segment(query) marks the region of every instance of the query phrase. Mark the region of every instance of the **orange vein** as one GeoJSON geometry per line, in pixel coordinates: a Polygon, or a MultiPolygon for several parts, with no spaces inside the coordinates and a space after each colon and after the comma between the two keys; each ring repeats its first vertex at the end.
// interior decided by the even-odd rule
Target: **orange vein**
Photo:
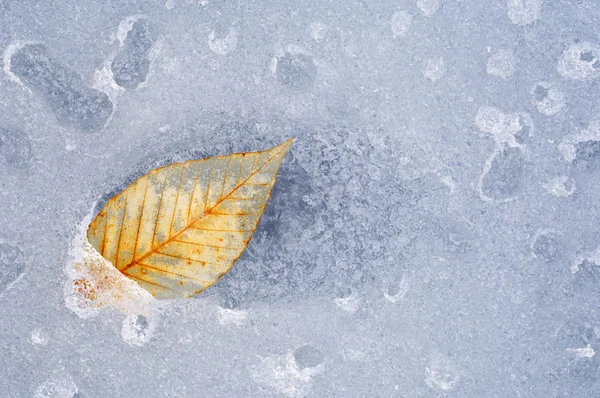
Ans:
{"type": "Polygon", "coordinates": [[[135,261],[135,259],[137,248],[137,244],[139,240],[139,237],[140,229],[143,218],[145,203],[147,195],[149,182],[148,176],[144,177],[146,181],[146,188],[145,188],[143,200],[141,205],[142,209],[139,219],[137,232],[136,234],[136,238],[134,246],[134,250],[133,254],[132,261],[135,261]]]}
{"type": "Polygon", "coordinates": [[[177,195],[172,216],[170,223],[169,231],[169,235],[171,235],[174,220],[177,209],[178,200],[179,198],[181,185],[185,168],[186,167],[182,167],[181,173],[180,180],[177,190],[177,195]]]}
{"type": "Polygon", "coordinates": [[[197,243],[198,242],[194,242],[179,240],[173,240],[173,242],[175,242],[187,244],[192,244],[196,246],[212,247],[213,248],[219,249],[223,249],[235,251],[242,249],[242,250],[245,248],[229,247],[212,245],[197,243]]]}
{"type": "Polygon", "coordinates": [[[144,263],[139,263],[139,265],[156,271],[168,274],[170,274],[174,275],[193,280],[201,282],[206,285],[207,281],[197,278],[182,274],[177,273],[163,269],[157,268],[144,263]]]}
{"type": "Polygon", "coordinates": [[[224,175],[223,181],[221,195],[220,193],[219,199],[221,199],[223,197],[225,185],[226,185],[227,177],[229,172],[230,162],[230,158],[228,158],[227,161],[226,171],[224,175]]]}
{"type": "Polygon", "coordinates": [[[201,161],[198,166],[198,169],[194,180],[194,184],[192,189],[192,193],[189,208],[188,206],[188,211],[186,219],[186,223],[189,223],[190,212],[193,205],[193,201],[195,193],[197,182],[202,165],[203,162],[201,161]]]}
{"type": "Polygon", "coordinates": [[[126,189],[124,192],[125,194],[125,204],[123,208],[123,214],[121,222],[117,247],[117,249],[115,261],[115,266],[118,270],[118,262],[120,251],[120,246],[123,229],[124,223],[126,216],[126,214],[129,190],[126,189]]]}
{"type": "MultiPolygon", "coordinates": [[[[152,250],[154,246],[155,233],[157,228],[158,221],[160,216],[160,212],[165,189],[166,187],[166,180],[170,169],[166,169],[164,181],[158,208],[154,227],[152,234],[152,240],[150,248],[152,250]]],[[[128,267],[124,268],[127,269],[128,267]]]]}
{"type": "Polygon", "coordinates": [[[105,242],[106,238],[106,233],[108,225],[108,207],[105,216],[105,221],[104,232],[102,241],[102,245],[101,254],[104,255],[105,242]]]}
{"type": "Polygon", "coordinates": [[[227,265],[227,263],[223,264],[224,263],[216,263],[208,262],[200,260],[196,260],[184,257],[182,257],[174,255],[161,252],[157,252],[158,254],[174,258],[178,259],[182,259],[188,261],[196,262],[201,263],[204,265],[208,264],[221,266],[226,265],[227,265]]]}
{"type": "Polygon", "coordinates": [[[203,212],[205,211],[208,206],[208,201],[212,179],[213,174],[214,170],[214,163],[216,163],[216,161],[213,161],[211,167],[211,171],[209,176],[209,180],[207,190],[204,208],[203,207],[203,212]]]}

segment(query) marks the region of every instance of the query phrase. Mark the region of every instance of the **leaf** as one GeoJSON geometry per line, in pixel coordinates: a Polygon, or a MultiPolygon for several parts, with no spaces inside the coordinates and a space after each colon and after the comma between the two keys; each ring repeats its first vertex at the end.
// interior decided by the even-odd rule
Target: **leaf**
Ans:
{"type": "Polygon", "coordinates": [[[292,139],[268,151],[235,154],[173,164],[153,170],[133,183],[109,201],[88,227],[87,236],[92,246],[122,273],[159,299],[191,297],[217,282],[229,270],[247,247],[267,203],[281,162],[293,143],[292,139]]]}

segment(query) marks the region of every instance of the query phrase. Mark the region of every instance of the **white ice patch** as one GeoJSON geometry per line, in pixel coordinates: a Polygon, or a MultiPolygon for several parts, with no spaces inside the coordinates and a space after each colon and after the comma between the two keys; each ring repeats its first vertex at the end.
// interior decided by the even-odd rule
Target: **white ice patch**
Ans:
{"type": "Polygon", "coordinates": [[[558,63],[557,68],[558,73],[564,77],[576,80],[591,80],[600,77],[600,47],[599,45],[584,41],[572,45],[564,51],[562,56],[558,63]]]}
{"type": "Polygon", "coordinates": [[[393,284],[389,282],[384,284],[383,294],[385,299],[390,302],[395,304],[401,301],[405,297],[409,290],[409,283],[407,278],[403,277],[399,283],[393,284]]]}
{"type": "Polygon", "coordinates": [[[486,68],[486,72],[490,75],[495,76],[501,78],[505,80],[509,80],[514,74],[516,70],[517,64],[517,59],[513,51],[509,49],[500,49],[494,54],[490,56],[487,62],[486,68]]]}
{"type": "Polygon", "coordinates": [[[81,318],[86,319],[97,315],[101,307],[111,306],[116,308],[127,315],[142,315],[150,319],[156,312],[158,308],[158,301],[152,297],[149,293],[132,280],[126,277],[120,272],[108,261],[102,257],[87,240],[86,231],[92,219],[92,211],[78,227],[69,251],[65,272],[67,279],[64,288],[65,302],[66,306],[81,318]]]}
{"type": "Polygon", "coordinates": [[[533,86],[531,90],[532,102],[540,113],[548,116],[552,116],[560,112],[566,104],[565,97],[563,93],[552,84],[545,82],[538,82],[533,86]]]}
{"type": "Polygon", "coordinates": [[[557,197],[563,197],[563,198],[571,196],[575,192],[576,188],[574,181],[567,176],[563,175],[550,179],[547,183],[543,184],[544,187],[548,192],[557,197]]]}
{"type": "Polygon", "coordinates": [[[148,318],[138,315],[128,315],[124,320],[122,325],[121,336],[124,341],[130,345],[135,346],[142,346],[148,343],[153,336],[156,328],[156,317],[152,318],[148,318]]]}
{"type": "Polygon", "coordinates": [[[571,163],[575,160],[577,155],[576,146],[578,143],[588,141],[600,141],[600,117],[597,117],[590,122],[587,128],[580,133],[566,136],[559,144],[558,148],[563,157],[566,162],[571,163]]]}
{"type": "Polygon", "coordinates": [[[47,380],[37,387],[33,396],[35,398],[72,398],[79,392],[78,388],[70,377],[66,376],[62,376],[47,380]]]}
{"type": "Polygon", "coordinates": [[[582,265],[587,262],[599,267],[600,267],[600,247],[591,253],[586,253],[578,255],[572,263],[570,269],[572,274],[575,274],[579,272],[582,265]]]}
{"type": "Polygon", "coordinates": [[[522,25],[527,25],[532,23],[540,18],[540,14],[543,1],[541,0],[507,0],[507,13],[509,18],[513,24],[522,25]]]}
{"type": "Polygon", "coordinates": [[[530,119],[529,115],[518,113],[505,113],[496,107],[484,106],[479,108],[475,121],[476,126],[483,132],[491,134],[498,145],[501,146],[505,144],[511,147],[521,147],[516,138],[515,135],[521,131],[525,126],[521,121],[530,119]]]}
{"type": "Polygon", "coordinates": [[[314,22],[309,25],[310,33],[311,37],[317,42],[321,42],[325,37],[327,33],[328,29],[328,28],[325,24],[318,22],[314,22]]]}
{"type": "Polygon", "coordinates": [[[268,387],[278,394],[289,397],[304,397],[308,395],[312,388],[312,377],[323,372],[323,365],[321,364],[314,368],[308,367],[303,369],[299,369],[296,363],[293,353],[290,353],[282,356],[264,358],[259,357],[260,363],[252,369],[252,378],[259,384],[268,387]]]}
{"type": "Polygon", "coordinates": [[[440,177],[440,181],[444,184],[449,188],[449,195],[451,195],[455,193],[457,189],[457,185],[455,180],[454,180],[452,176],[448,175],[449,176],[444,176],[440,177]]]}
{"type": "Polygon", "coordinates": [[[3,54],[3,70],[8,79],[16,83],[26,90],[31,93],[31,90],[27,87],[24,84],[11,70],[11,64],[12,56],[18,51],[25,46],[31,44],[37,44],[36,42],[30,41],[14,41],[8,45],[3,54]]]}
{"type": "Polygon", "coordinates": [[[460,373],[456,365],[449,359],[438,355],[433,358],[430,363],[425,369],[425,382],[430,388],[445,391],[453,390],[461,379],[460,373]]]}
{"type": "Polygon", "coordinates": [[[133,15],[126,18],[121,21],[118,26],[116,34],[113,37],[113,41],[117,39],[121,47],[123,46],[125,41],[128,34],[132,29],[136,21],[142,18],[145,18],[145,16],[141,14],[136,14],[138,15],[133,15]]]}
{"type": "Polygon", "coordinates": [[[571,354],[577,359],[587,358],[591,358],[595,356],[595,350],[588,344],[586,347],[582,348],[570,348],[566,349],[567,352],[571,354]]]}
{"type": "Polygon", "coordinates": [[[337,306],[343,310],[350,313],[355,313],[358,309],[360,305],[360,297],[356,291],[352,291],[352,292],[348,297],[340,298],[334,298],[333,302],[337,306]]]}
{"type": "Polygon", "coordinates": [[[433,15],[439,9],[440,5],[440,0],[416,0],[416,5],[422,15],[429,17],[433,15]]]}
{"type": "Polygon", "coordinates": [[[436,58],[431,58],[426,61],[424,67],[423,73],[424,77],[433,82],[440,80],[446,72],[446,67],[444,59],[441,56],[436,58]]]}
{"type": "Polygon", "coordinates": [[[401,10],[395,12],[392,16],[391,24],[391,28],[395,36],[399,36],[401,37],[406,35],[412,25],[413,16],[409,13],[405,11],[401,10]]]}
{"type": "Polygon", "coordinates": [[[231,326],[229,325],[238,326],[244,325],[247,321],[248,316],[248,312],[243,310],[228,309],[226,308],[218,307],[217,310],[218,319],[220,324],[226,326],[231,326]]]}
{"type": "Polygon", "coordinates": [[[175,8],[175,1],[173,0],[167,0],[165,4],[165,8],[169,10],[171,10],[175,8]]]}
{"type": "Polygon", "coordinates": [[[237,46],[238,41],[238,37],[237,32],[234,28],[230,28],[228,34],[224,37],[217,37],[215,30],[211,31],[208,37],[208,45],[211,50],[215,53],[221,55],[226,55],[235,50],[237,46]]]}
{"type": "Polygon", "coordinates": [[[33,330],[32,330],[30,334],[30,342],[34,345],[45,346],[47,345],[49,341],[49,336],[44,330],[37,328],[33,330]]]}

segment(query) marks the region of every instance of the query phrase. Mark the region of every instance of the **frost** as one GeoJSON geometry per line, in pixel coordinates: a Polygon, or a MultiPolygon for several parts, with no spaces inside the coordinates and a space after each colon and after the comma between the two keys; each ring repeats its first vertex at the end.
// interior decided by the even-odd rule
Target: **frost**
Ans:
{"type": "Polygon", "coordinates": [[[548,183],[543,184],[547,191],[553,195],[557,197],[567,197],[571,196],[575,192],[576,188],[574,181],[567,176],[560,176],[554,178],[547,182],[548,183]]]}
{"type": "Polygon", "coordinates": [[[491,75],[501,78],[505,80],[509,80],[514,74],[516,70],[517,63],[517,59],[513,51],[508,49],[500,49],[494,54],[489,58],[486,67],[486,72],[491,75]]]}
{"type": "Polygon", "coordinates": [[[415,3],[422,15],[429,17],[433,15],[439,9],[440,5],[440,0],[417,0],[416,3],[415,3]]]}
{"type": "Polygon", "coordinates": [[[600,47],[599,45],[584,41],[579,43],[573,44],[564,51],[562,56],[558,63],[557,69],[559,74],[567,78],[582,81],[595,79],[600,77],[600,47]]]}
{"type": "Polygon", "coordinates": [[[317,73],[317,67],[311,55],[299,49],[294,48],[284,52],[282,56],[275,59],[272,70],[279,82],[284,86],[293,91],[300,92],[309,89],[314,83],[317,73]]]}
{"type": "Polygon", "coordinates": [[[64,287],[65,301],[66,306],[80,317],[85,319],[96,316],[102,307],[113,306],[129,316],[142,316],[150,318],[154,315],[157,307],[156,300],[145,290],[132,280],[127,278],[97,252],[87,240],[86,232],[91,220],[91,214],[81,222],[72,242],[65,270],[67,280],[64,287]]]}
{"type": "Polygon", "coordinates": [[[568,135],[562,139],[558,146],[558,148],[562,155],[565,161],[571,163],[577,160],[586,162],[594,160],[600,153],[597,147],[600,142],[600,118],[594,118],[588,125],[588,127],[579,133],[568,135]]]}
{"type": "Polygon", "coordinates": [[[412,15],[405,11],[396,11],[392,16],[391,27],[394,35],[399,36],[405,36],[411,27],[413,18],[412,15]]]}
{"type": "Polygon", "coordinates": [[[423,75],[428,79],[433,82],[440,80],[446,72],[446,67],[444,59],[441,57],[437,58],[432,58],[427,60],[424,67],[423,75]]]}
{"type": "Polygon", "coordinates": [[[150,69],[151,61],[150,57],[151,51],[157,39],[156,27],[147,19],[141,17],[134,20],[127,32],[124,39],[121,32],[119,35],[122,47],[111,62],[111,67],[112,77],[117,84],[124,88],[134,88],[146,81],[150,69]]]}
{"type": "Polygon", "coordinates": [[[507,0],[508,16],[513,24],[522,25],[527,25],[532,23],[540,18],[540,14],[543,2],[543,0],[507,0]]]}
{"type": "Polygon", "coordinates": [[[36,398],[75,398],[79,392],[79,389],[70,377],[57,377],[48,380],[39,385],[35,390],[33,397],[36,398]]]}
{"type": "Polygon", "coordinates": [[[22,277],[25,269],[24,258],[24,254],[20,248],[7,243],[0,242],[0,294],[1,294],[22,277]]]}
{"type": "Polygon", "coordinates": [[[211,50],[215,53],[221,55],[226,55],[234,51],[236,47],[238,42],[237,32],[234,28],[230,28],[224,36],[222,30],[212,30],[208,37],[208,45],[211,50]]]}
{"type": "Polygon", "coordinates": [[[353,313],[357,311],[360,305],[360,298],[357,292],[353,291],[352,290],[351,294],[345,297],[340,297],[333,299],[334,304],[346,312],[353,313]]]}
{"type": "Polygon", "coordinates": [[[254,379],[259,383],[269,388],[274,392],[283,396],[290,397],[303,397],[310,393],[312,386],[312,377],[323,372],[322,366],[304,366],[300,370],[294,355],[289,354],[276,357],[259,358],[259,362],[252,371],[254,379]]]}
{"type": "Polygon", "coordinates": [[[586,347],[582,348],[570,348],[565,350],[570,353],[577,359],[586,358],[591,358],[595,356],[595,350],[588,344],[586,347]]]}
{"type": "Polygon", "coordinates": [[[461,377],[457,366],[449,359],[443,356],[437,355],[431,361],[429,365],[425,369],[425,382],[430,388],[445,391],[452,391],[460,381],[461,377]]]}
{"type": "Polygon", "coordinates": [[[326,35],[327,35],[328,27],[324,24],[320,22],[312,22],[310,25],[310,32],[311,36],[315,41],[320,42],[325,39],[326,35]]]}
{"type": "Polygon", "coordinates": [[[408,279],[403,276],[399,281],[395,280],[387,281],[384,285],[383,294],[386,300],[392,303],[397,303],[401,301],[406,295],[409,290],[409,286],[408,279]]]}
{"type": "Polygon", "coordinates": [[[133,346],[142,346],[148,343],[153,336],[156,326],[156,318],[149,319],[141,315],[129,315],[124,319],[121,331],[121,338],[127,343],[133,346]]]}
{"type": "Polygon", "coordinates": [[[506,113],[495,107],[490,107],[486,106],[479,109],[475,118],[475,125],[483,132],[491,134],[498,145],[507,145],[511,147],[521,147],[522,141],[525,137],[519,135],[525,131],[528,136],[533,134],[531,121],[529,115],[516,113],[506,113]]]}
{"type": "Polygon", "coordinates": [[[247,311],[230,309],[218,307],[218,315],[219,323],[225,326],[232,325],[239,326],[244,325],[247,321],[248,316],[247,311]]]}
{"type": "Polygon", "coordinates": [[[547,116],[552,116],[560,112],[566,104],[565,97],[563,93],[553,85],[545,82],[537,82],[532,88],[531,92],[533,105],[534,104],[539,112],[547,116]]]}
{"type": "Polygon", "coordinates": [[[48,334],[43,330],[41,329],[35,329],[31,331],[30,338],[30,342],[34,345],[46,346],[48,344],[49,338],[48,334]]]}

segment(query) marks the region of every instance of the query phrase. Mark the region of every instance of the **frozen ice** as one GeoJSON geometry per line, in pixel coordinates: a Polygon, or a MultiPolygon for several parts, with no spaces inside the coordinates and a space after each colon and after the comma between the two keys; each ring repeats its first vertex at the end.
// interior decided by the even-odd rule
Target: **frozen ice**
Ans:
{"type": "Polygon", "coordinates": [[[446,67],[444,59],[441,57],[437,58],[432,58],[427,60],[424,68],[423,75],[428,79],[433,82],[440,80],[446,72],[446,67]]]}
{"type": "Polygon", "coordinates": [[[461,0],[251,2],[212,0],[120,1],[65,0],[50,2],[0,1],[0,397],[492,397],[597,397],[600,390],[600,184],[599,38],[597,1],[461,0]],[[178,161],[270,148],[293,136],[296,140],[283,164],[255,235],[233,268],[216,284],[191,300],[159,301],[104,259],[86,241],[86,227],[108,200],[150,170],[178,161]]]}
{"type": "Polygon", "coordinates": [[[33,330],[32,329],[30,336],[30,340],[33,345],[45,346],[47,345],[49,341],[49,337],[46,331],[42,329],[37,328],[33,330]]]}
{"type": "Polygon", "coordinates": [[[600,77],[600,46],[596,44],[584,41],[569,46],[563,53],[558,63],[557,69],[559,74],[567,78],[577,80],[591,80],[600,77]]]}
{"type": "Polygon", "coordinates": [[[541,230],[536,235],[532,244],[533,255],[542,259],[546,262],[553,262],[559,259],[563,254],[565,250],[564,249],[563,239],[555,231],[549,230],[541,230]]]}
{"type": "Polygon", "coordinates": [[[108,96],[104,93],[86,86],[78,73],[50,56],[45,46],[41,44],[26,44],[13,53],[10,59],[10,71],[23,83],[42,96],[60,123],[81,130],[99,130],[104,126],[112,112],[113,106],[108,96]]]}
{"type": "Polygon", "coordinates": [[[33,395],[34,398],[74,398],[80,396],[78,388],[70,377],[64,376],[58,376],[45,381],[37,387],[33,395]]]}
{"type": "Polygon", "coordinates": [[[310,33],[312,37],[315,41],[320,42],[326,38],[327,32],[328,29],[326,25],[320,22],[313,22],[309,25],[310,29],[310,33]]]}
{"type": "Polygon", "coordinates": [[[533,123],[529,114],[507,113],[495,107],[484,106],[478,109],[475,119],[475,123],[480,130],[484,132],[492,135],[498,146],[506,145],[510,147],[519,147],[526,141],[529,136],[533,134],[533,123]]]}
{"type": "Polygon", "coordinates": [[[547,116],[553,116],[562,110],[566,104],[565,97],[561,91],[552,84],[545,82],[538,82],[533,87],[531,91],[532,97],[532,101],[540,113],[541,113],[547,116]]]}
{"type": "Polygon", "coordinates": [[[276,60],[276,69],[275,73],[278,81],[283,85],[294,91],[300,91],[308,89],[313,84],[317,74],[317,68],[311,55],[298,52],[286,51],[283,55],[276,60]]]}
{"type": "Polygon", "coordinates": [[[487,73],[493,76],[499,77],[505,80],[509,80],[514,74],[516,70],[517,62],[516,56],[512,50],[508,49],[500,49],[488,58],[486,69],[487,73]]]}
{"type": "Polygon", "coordinates": [[[145,81],[149,72],[150,62],[150,52],[157,39],[156,27],[146,18],[139,18],[133,23],[124,40],[122,49],[118,52],[111,64],[111,68],[114,80],[120,86],[126,88],[134,88],[145,81]]]}
{"type": "Polygon", "coordinates": [[[25,132],[17,128],[7,127],[0,126],[0,165],[2,165],[9,170],[14,169],[24,169],[29,166],[32,157],[31,144],[29,137],[25,133],[25,132]]]}
{"type": "Polygon", "coordinates": [[[211,31],[208,37],[208,44],[211,50],[217,54],[222,55],[226,55],[231,52],[234,51],[238,43],[237,32],[234,28],[225,29],[219,25],[218,29],[211,31]]]}
{"type": "Polygon", "coordinates": [[[519,25],[527,25],[532,23],[539,19],[543,3],[543,0],[507,0],[508,17],[512,23],[519,25]]]}
{"type": "Polygon", "coordinates": [[[0,242],[0,294],[21,277],[25,270],[25,265],[23,252],[19,247],[6,243],[0,242]]]}
{"type": "Polygon", "coordinates": [[[438,354],[434,356],[429,364],[425,369],[425,381],[429,387],[435,390],[448,391],[453,390],[460,381],[460,374],[456,365],[448,358],[438,354]]]}
{"type": "Polygon", "coordinates": [[[526,160],[524,154],[521,149],[517,148],[506,147],[497,151],[488,159],[480,181],[480,189],[481,197],[487,200],[498,200],[503,201],[516,199],[514,198],[520,194],[525,187],[524,175],[526,166],[526,160]]]}
{"type": "Polygon", "coordinates": [[[412,14],[408,13],[407,11],[400,10],[395,12],[392,16],[391,27],[394,35],[399,36],[405,36],[409,30],[412,24],[413,18],[412,14]]]}
{"type": "Polygon", "coordinates": [[[308,368],[317,368],[323,361],[323,355],[320,350],[312,345],[308,344],[297,348],[294,352],[294,357],[297,367],[301,370],[308,368]]]}
{"type": "Polygon", "coordinates": [[[415,3],[419,10],[424,16],[429,17],[433,15],[439,9],[440,5],[440,0],[417,0],[416,3],[415,3]]]}
{"type": "Polygon", "coordinates": [[[121,334],[122,339],[127,343],[134,346],[142,346],[149,342],[153,335],[156,323],[142,315],[129,315],[124,319],[121,334]]]}

